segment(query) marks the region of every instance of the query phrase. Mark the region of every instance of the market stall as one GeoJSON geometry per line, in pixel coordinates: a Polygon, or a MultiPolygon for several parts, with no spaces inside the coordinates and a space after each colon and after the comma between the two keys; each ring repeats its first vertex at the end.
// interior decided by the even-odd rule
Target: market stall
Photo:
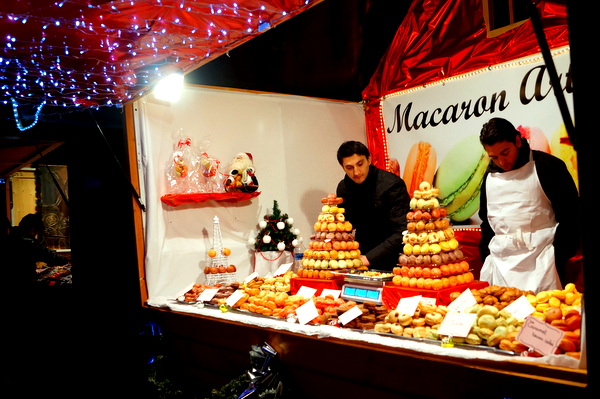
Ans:
{"type": "MultiPolygon", "coordinates": [[[[445,41],[445,54],[423,51],[423,43],[407,42],[409,37],[433,38],[431,20],[461,15],[465,8],[482,11],[480,1],[455,1],[424,8],[417,1],[365,93],[366,105],[289,96],[186,87],[182,103],[175,106],[150,98],[136,101],[133,107],[142,199],[147,207],[144,223],[145,245],[143,283],[148,306],[177,316],[176,325],[183,322],[180,316],[191,316],[195,323],[213,331],[243,330],[246,338],[272,340],[294,376],[302,374],[298,351],[315,338],[322,344],[371,351],[382,363],[379,379],[390,377],[390,369],[408,358],[431,365],[442,375],[443,364],[462,367],[520,377],[578,387],[587,385],[582,294],[573,283],[558,292],[533,293],[502,286],[502,293],[486,292],[487,284],[476,279],[482,261],[478,257],[477,207],[445,200],[442,187],[451,183],[441,178],[440,169],[456,170],[457,175],[473,176],[473,166],[454,161],[482,152],[472,134],[494,112],[504,112],[517,119],[550,150],[565,157],[575,178],[577,171],[560,117],[550,96],[531,102],[527,77],[544,69],[544,61],[530,39],[532,26],[526,23],[496,40],[487,38],[483,13],[460,25],[462,34],[445,41]],[[336,148],[345,140],[368,141],[376,166],[391,169],[392,159],[402,166],[398,172],[408,182],[430,181],[441,193],[436,208],[448,208],[444,235],[455,237],[455,246],[430,253],[453,253],[452,265],[465,261],[468,268],[444,273],[457,278],[438,286],[412,286],[412,273],[404,287],[400,269],[389,275],[369,275],[382,279],[374,297],[344,297],[344,287],[350,283],[331,267],[314,267],[317,259],[322,266],[325,247],[308,244],[328,240],[312,238],[319,231],[314,217],[333,217],[343,211],[322,208],[324,201],[343,175],[335,158],[336,148]],[[509,304],[526,302],[546,329],[560,332],[551,352],[504,336],[492,345],[491,334],[466,342],[460,334],[433,334],[435,324],[405,324],[400,334],[393,334],[393,311],[406,305],[403,300],[419,297],[412,310],[402,312],[415,319],[424,306],[434,306],[433,312],[446,316],[461,294],[485,297],[493,302],[475,302],[481,308],[460,311],[475,314],[485,306],[495,307],[492,334],[510,315],[497,316],[509,304]],[[173,167],[192,167],[188,151],[193,147],[208,160],[227,165],[239,153],[252,154],[251,176],[255,177],[253,195],[221,200],[212,196],[219,188],[182,189],[181,170],[173,174],[173,167]],[[261,237],[261,217],[269,218],[275,200],[287,214],[281,222],[296,227],[294,251],[300,254],[286,271],[272,267],[270,275],[255,273],[256,238],[261,237]],[[436,161],[421,175],[412,175],[410,150],[425,146],[436,161]],[[232,266],[228,280],[219,285],[211,284],[211,267],[232,266]],[[329,317],[318,311],[325,290],[342,292],[331,297],[329,317]],[[562,308],[561,323],[551,324],[543,310],[549,307],[562,308]],[[352,323],[358,316],[345,320],[343,315],[357,307],[365,319],[358,325],[352,323]],[[566,328],[567,318],[577,314],[579,325],[566,328]],[[460,241],[469,256],[453,254],[460,241]],[[520,44],[500,52],[507,40],[520,44]],[[470,56],[465,58],[460,42],[467,46],[470,56]],[[516,87],[504,87],[505,82],[516,82],[516,87]],[[509,290],[513,297],[500,299],[509,290]],[[439,59],[447,60],[450,64],[434,63],[439,59]],[[306,253],[319,250],[317,258],[306,253]],[[563,344],[564,334],[573,340],[563,344]],[[297,310],[306,304],[308,312],[297,310]]],[[[546,29],[558,69],[566,75],[569,65],[564,9],[559,6],[543,4],[539,9],[552,23],[546,29]]],[[[224,336],[211,340],[196,336],[199,347],[228,345],[224,336]]],[[[221,185],[231,175],[232,168],[225,166],[217,182],[221,185]]],[[[460,197],[477,204],[479,186],[473,192],[460,197]]],[[[390,383],[372,387],[376,391],[394,390],[390,383]]],[[[345,275],[360,271],[359,265],[344,267],[345,275]]],[[[344,265],[358,257],[347,250],[344,265]]],[[[328,232],[352,231],[335,225],[328,232]]],[[[339,379],[341,372],[333,372],[324,378],[339,379]]],[[[537,87],[548,83],[540,72],[537,87]]],[[[523,315],[517,323],[519,329],[525,324],[523,315]]],[[[511,307],[515,315],[523,309],[511,307]]],[[[353,238],[343,239],[349,246],[353,238]]]]}

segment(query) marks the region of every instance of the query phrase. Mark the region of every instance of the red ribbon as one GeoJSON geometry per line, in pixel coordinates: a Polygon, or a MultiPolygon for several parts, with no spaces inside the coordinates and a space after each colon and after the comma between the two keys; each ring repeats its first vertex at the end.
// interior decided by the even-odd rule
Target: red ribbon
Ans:
{"type": "Polygon", "coordinates": [[[191,139],[189,138],[185,139],[180,139],[178,143],[178,147],[189,146],[191,145],[191,139]]]}

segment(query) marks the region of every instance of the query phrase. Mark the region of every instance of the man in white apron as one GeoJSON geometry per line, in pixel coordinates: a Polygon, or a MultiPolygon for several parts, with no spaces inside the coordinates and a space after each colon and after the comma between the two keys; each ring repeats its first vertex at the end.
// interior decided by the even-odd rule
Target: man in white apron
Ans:
{"type": "Polygon", "coordinates": [[[480,140],[491,161],[483,183],[479,215],[482,221],[482,239],[480,249],[484,263],[479,278],[491,284],[512,287],[536,292],[562,288],[561,278],[564,279],[565,265],[569,258],[576,253],[579,244],[578,211],[578,194],[576,186],[563,161],[547,153],[530,149],[529,145],[509,121],[499,118],[493,118],[482,127],[480,140]]]}

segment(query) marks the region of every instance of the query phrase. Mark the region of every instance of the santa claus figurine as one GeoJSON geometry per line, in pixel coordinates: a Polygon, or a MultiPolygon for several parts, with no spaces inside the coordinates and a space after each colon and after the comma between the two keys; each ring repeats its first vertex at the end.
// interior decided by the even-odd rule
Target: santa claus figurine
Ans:
{"type": "Polygon", "coordinates": [[[252,155],[249,153],[238,153],[231,163],[228,170],[229,170],[225,183],[225,190],[228,192],[248,192],[246,193],[255,192],[258,188],[258,181],[255,175],[255,172],[252,155]]]}

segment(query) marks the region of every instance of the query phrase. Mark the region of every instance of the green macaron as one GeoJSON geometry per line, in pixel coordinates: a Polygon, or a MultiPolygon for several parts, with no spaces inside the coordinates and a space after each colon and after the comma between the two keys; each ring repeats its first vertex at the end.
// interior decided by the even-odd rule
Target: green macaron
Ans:
{"type": "Polygon", "coordinates": [[[434,187],[438,188],[440,192],[439,198],[441,206],[445,207],[451,220],[457,222],[462,222],[468,219],[476,213],[479,207],[480,193],[483,178],[489,163],[489,158],[480,143],[478,135],[470,135],[456,143],[444,157],[437,170],[434,179],[434,187]]]}

